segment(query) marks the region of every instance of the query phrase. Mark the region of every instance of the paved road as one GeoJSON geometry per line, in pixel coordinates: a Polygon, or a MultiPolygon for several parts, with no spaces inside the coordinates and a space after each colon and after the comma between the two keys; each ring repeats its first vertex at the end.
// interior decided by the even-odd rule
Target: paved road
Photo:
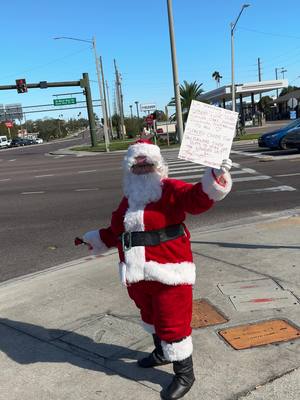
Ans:
{"type": "MultiPolygon", "coordinates": [[[[122,153],[104,154],[88,157],[66,156],[50,156],[47,152],[63,147],[60,142],[21,148],[0,151],[0,189],[1,195],[0,256],[1,262],[0,281],[50,267],[83,256],[87,251],[83,248],[74,248],[73,243],[74,237],[88,230],[108,224],[110,212],[118,204],[121,194],[122,171],[121,167],[122,153]]],[[[243,144],[239,143],[234,145],[232,156],[234,163],[232,173],[234,180],[234,187],[231,195],[209,212],[197,217],[190,218],[190,228],[204,229],[216,223],[233,221],[241,217],[258,215],[299,206],[300,175],[300,156],[294,152],[272,152],[273,157],[262,155],[255,143],[243,144]]],[[[177,151],[168,151],[164,153],[170,165],[170,176],[193,182],[200,178],[203,172],[202,168],[177,159],[177,151]]],[[[78,144],[80,140],[67,141],[67,145],[78,144]]]]}

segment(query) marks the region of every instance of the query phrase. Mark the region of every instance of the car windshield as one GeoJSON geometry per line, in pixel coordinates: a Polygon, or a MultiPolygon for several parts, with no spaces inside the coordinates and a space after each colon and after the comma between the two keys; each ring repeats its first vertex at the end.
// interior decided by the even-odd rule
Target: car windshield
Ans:
{"type": "Polygon", "coordinates": [[[300,118],[297,119],[286,126],[286,129],[290,129],[299,125],[300,125],[300,118]]]}

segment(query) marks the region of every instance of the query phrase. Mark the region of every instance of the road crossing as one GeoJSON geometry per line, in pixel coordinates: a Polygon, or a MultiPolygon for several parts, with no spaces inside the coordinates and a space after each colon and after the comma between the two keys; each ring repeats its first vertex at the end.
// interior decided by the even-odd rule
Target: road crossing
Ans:
{"type": "MultiPolygon", "coordinates": [[[[233,162],[231,174],[235,189],[235,192],[240,193],[253,193],[264,192],[291,191],[298,190],[293,187],[285,185],[276,186],[272,181],[273,177],[268,175],[262,174],[254,169],[241,166],[239,163],[233,162]],[[260,181],[264,183],[261,185],[257,185],[260,181]],[[243,183],[247,185],[244,188],[242,185],[243,183]]],[[[184,180],[190,183],[196,183],[200,181],[206,168],[205,166],[199,165],[188,161],[177,159],[177,152],[169,152],[164,154],[164,158],[168,164],[169,170],[169,177],[172,178],[184,180]]]]}

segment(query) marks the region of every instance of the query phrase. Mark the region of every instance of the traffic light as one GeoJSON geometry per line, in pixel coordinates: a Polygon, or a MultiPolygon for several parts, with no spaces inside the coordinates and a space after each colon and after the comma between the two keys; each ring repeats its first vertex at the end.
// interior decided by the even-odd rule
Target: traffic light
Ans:
{"type": "Polygon", "coordinates": [[[20,93],[24,93],[28,91],[26,83],[26,80],[24,79],[18,79],[16,80],[16,84],[17,92],[20,93]]]}

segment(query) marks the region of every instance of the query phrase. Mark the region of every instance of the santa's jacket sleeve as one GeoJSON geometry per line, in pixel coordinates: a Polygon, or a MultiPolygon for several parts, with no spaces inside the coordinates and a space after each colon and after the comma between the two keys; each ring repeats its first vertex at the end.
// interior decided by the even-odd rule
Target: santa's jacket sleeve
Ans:
{"type": "Polygon", "coordinates": [[[181,181],[177,181],[176,188],[176,202],[179,207],[190,214],[198,214],[207,210],[217,201],[221,200],[230,192],[232,185],[232,181],[229,172],[224,173],[222,180],[218,179],[212,168],[207,168],[200,183],[194,184],[188,183],[181,181]]]}
{"type": "Polygon", "coordinates": [[[112,213],[111,224],[109,227],[96,230],[88,232],[82,238],[92,246],[92,251],[94,255],[98,255],[106,252],[109,248],[113,247],[117,247],[119,241],[119,237],[124,230],[123,226],[124,212],[127,209],[126,205],[127,199],[123,198],[118,208],[112,213]]]}

